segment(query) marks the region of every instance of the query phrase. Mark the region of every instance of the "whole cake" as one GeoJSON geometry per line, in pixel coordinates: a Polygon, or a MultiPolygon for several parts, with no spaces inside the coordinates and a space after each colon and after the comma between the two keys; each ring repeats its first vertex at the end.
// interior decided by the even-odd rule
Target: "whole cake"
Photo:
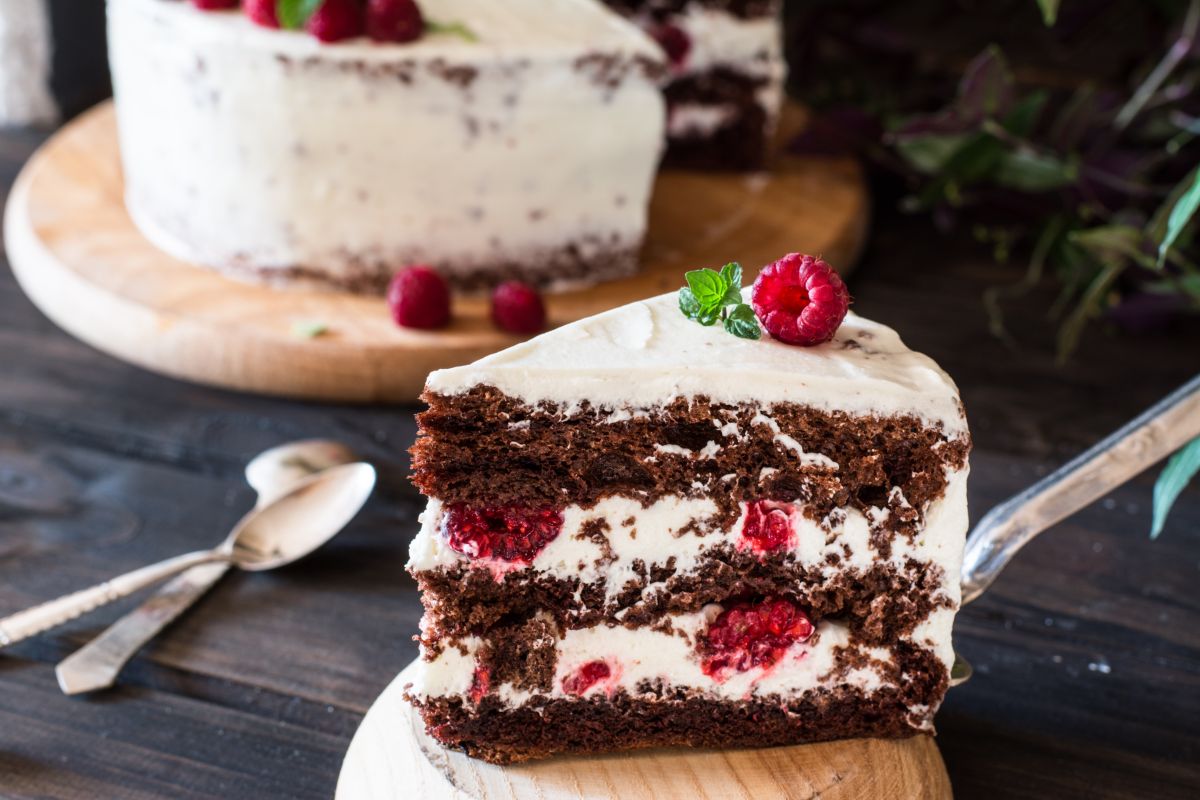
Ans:
{"type": "Polygon", "coordinates": [[[692,168],[755,169],[763,166],[780,111],[787,69],[782,47],[781,0],[606,0],[610,5],[633,18],[661,44],[670,61],[670,74],[665,90],[669,108],[667,164],[692,168]]]}
{"type": "Polygon", "coordinates": [[[428,262],[458,288],[482,288],[510,278],[546,286],[587,283],[633,273],[645,230],[649,195],[664,142],[665,106],[660,87],[665,68],[662,49],[637,27],[594,0],[420,0],[425,24],[410,41],[376,41],[356,14],[385,4],[327,0],[319,5],[306,30],[279,30],[274,0],[194,0],[109,0],[109,37],[127,205],[136,224],[155,244],[177,257],[244,277],[291,284],[311,282],[359,291],[382,291],[398,266],[428,262]]]}
{"type": "Polygon", "coordinates": [[[689,274],[691,289],[622,307],[563,327],[470,365],[430,374],[413,457],[414,482],[429,499],[408,565],[422,592],[421,661],[408,694],[437,740],[489,761],[505,763],[557,753],[667,745],[760,746],[858,736],[904,736],[932,730],[932,719],[948,687],[965,531],[969,434],[955,385],[930,359],[907,349],[892,329],[846,313],[846,290],[822,262],[793,254],[767,268],[754,286],[753,311],[741,303],[739,268],[689,274]]]}

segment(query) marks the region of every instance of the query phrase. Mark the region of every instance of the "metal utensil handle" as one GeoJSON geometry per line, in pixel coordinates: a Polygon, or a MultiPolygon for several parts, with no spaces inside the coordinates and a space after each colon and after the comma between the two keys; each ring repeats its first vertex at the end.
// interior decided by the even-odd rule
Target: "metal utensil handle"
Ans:
{"type": "Polygon", "coordinates": [[[143,567],[93,587],[64,596],[0,620],[0,647],[4,647],[63,624],[82,615],[194,566],[229,559],[229,554],[217,551],[204,551],[178,556],[156,564],[143,567]]]}
{"type": "Polygon", "coordinates": [[[1120,429],[1033,486],[994,508],[975,526],[966,546],[963,571],[963,603],[970,602],[981,594],[1022,547],[1044,530],[1089,504],[1165,457],[1200,434],[1200,374],[1120,429]]]}
{"type": "Polygon", "coordinates": [[[227,563],[210,563],[192,567],[170,580],[137,608],[127,614],[86,645],[58,664],[56,674],[62,691],[70,695],[99,690],[111,686],[128,660],[164,628],[176,619],[211,588],[232,566],[227,563]]]}

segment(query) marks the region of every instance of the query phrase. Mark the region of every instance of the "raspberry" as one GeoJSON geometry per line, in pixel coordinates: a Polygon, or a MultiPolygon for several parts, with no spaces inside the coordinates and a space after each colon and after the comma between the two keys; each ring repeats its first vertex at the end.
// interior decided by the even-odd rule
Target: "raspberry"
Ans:
{"type": "Polygon", "coordinates": [[[448,506],[445,522],[445,530],[449,546],[456,551],[472,558],[494,558],[509,562],[530,563],[542,549],[559,535],[563,522],[562,514],[554,508],[532,508],[520,506],[472,507],[461,503],[448,506]]]}
{"type": "Polygon", "coordinates": [[[585,664],[563,679],[562,688],[565,693],[576,696],[582,696],[597,683],[610,677],[613,671],[604,660],[596,660],[585,664]]]}
{"type": "Polygon", "coordinates": [[[542,298],[536,290],[525,284],[513,280],[500,284],[494,291],[492,297],[492,319],[497,326],[505,330],[516,333],[534,333],[544,328],[546,321],[546,313],[542,298]]]}
{"type": "Polygon", "coordinates": [[[255,24],[276,29],[280,27],[277,16],[277,0],[243,0],[243,11],[255,24]]]}
{"type": "Polygon", "coordinates": [[[793,532],[789,516],[790,507],[785,504],[768,501],[758,501],[749,504],[741,533],[752,549],[758,552],[764,552],[781,549],[794,541],[793,532]]]}
{"type": "Polygon", "coordinates": [[[446,283],[436,271],[427,266],[416,265],[401,269],[392,280],[387,290],[387,301],[394,320],[399,326],[421,329],[431,329],[443,327],[448,324],[450,317],[450,292],[446,283]]]}
{"type": "Polygon", "coordinates": [[[831,340],[847,314],[851,298],[841,278],[823,261],[811,256],[792,253],[765,267],[755,281],[752,290],[752,305],[759,320],[773,337],[785,343],[807,346],[820,344],[831,340]]]}
{"type": "Polygon", "coordinates": [[[368,0],[366,10],[366,29],[370,38],[376,41],[402,43],[416,40],[423,34],[424,23],[420,10],[414,0],[368,0]]]}
{"type": "Polygon", "coordinates": [[[669,23],[664,23],[652,29],[650,34],[664,51],[673,66],[677,68],[682,67],[691,49],[692,45],[690,37],[684,30],[677,26],[669,23]]]}
{"type": "Polygon", "coordinates": [[[364,22],[362,4],[357,0],[324,0],[307,21],[305,28],[321,42],[331,43],[362,35],[364,22]]]}
{"type": "Polygon", "coordinates": [[[487,695],[490,690],[490,671],[487,667],[479,666],[475,668],[472,678],[472,682],[469,692],[469,696],[472,702],[477,704],[487,695]]]}
{"type": "Polygon", "coordinates": [[[239,0],[192,0],[192,4],[197,8],[203,10],[220,10],[229,9],[237,7],[239,0]]]}
{"type": "Polygon", "coordinates": [[[711,623],[707,631],[701,638],[701,646],[705,656],[702,666],[703,672],[717,680],[724,680],[730,671],[743,672],[752,668],[774,666],[793,643],[806,641],[813,633],[813,626],[807,616],[792,601],[782,598],[767,598],[758,603],[744,602],[735,604],[724,611],[711,623]]]}

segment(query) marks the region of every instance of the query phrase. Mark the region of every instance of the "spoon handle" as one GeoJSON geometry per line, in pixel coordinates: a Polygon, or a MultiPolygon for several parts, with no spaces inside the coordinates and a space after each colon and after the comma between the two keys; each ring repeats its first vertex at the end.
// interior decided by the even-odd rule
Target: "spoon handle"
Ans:
{"type": "Polygon", "coordinates": [[[1200,374],[1120,429],[1036,484],[993,509],[974,527],[966,545],[963,572],[963,604],[974,600],[988,587],[1019,550],[1041,532],[1121,485],[1200,434],[1200,374]]]}
{"type": "Polygon", "coordinates": [[[230,568],[230,563],[218,562],[196,566],[173,578],[135,609],[124,616],[90,642],[57,665],[56,674],[60,687],[65,694],[72,695],[100,690],[112,685],[129,659],[208,591],[230,568]]]}
{"type": "Polygon", "coordinates": [[[210,550],[181,555],[156,564],[140,568],[90,588],[73,593],[17,613],[0,620],[0,648],[10,645],[58,626],[194,566],[207,563],[230,560],[228,554],[218,550],[210,550]]]}

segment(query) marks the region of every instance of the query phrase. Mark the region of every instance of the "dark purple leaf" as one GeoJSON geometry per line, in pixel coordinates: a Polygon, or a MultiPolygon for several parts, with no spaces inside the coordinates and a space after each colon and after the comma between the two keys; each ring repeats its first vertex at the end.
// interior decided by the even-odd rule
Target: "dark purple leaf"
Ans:
{"type": "Polygon", "coordinates": [[[1013,75],[1000,49],[992,45],[986,49],[967,66],[960,84],[956,107],[960,116],[968,119],[981,120],[987,118],[999,118],[1008,113],[1013,105],[1015,96],[1013,75]]]}
{"type": "Polygon", "coordinates": [[[1185,306],[1183,298],[1178,295],[1135,291],[1122,297],[1119,303],[1108,310],[1107,317],[1124,330],[1132,333],[1143,334],[1160,331],[1166,327],[1171,321],[1185,306]]]}

